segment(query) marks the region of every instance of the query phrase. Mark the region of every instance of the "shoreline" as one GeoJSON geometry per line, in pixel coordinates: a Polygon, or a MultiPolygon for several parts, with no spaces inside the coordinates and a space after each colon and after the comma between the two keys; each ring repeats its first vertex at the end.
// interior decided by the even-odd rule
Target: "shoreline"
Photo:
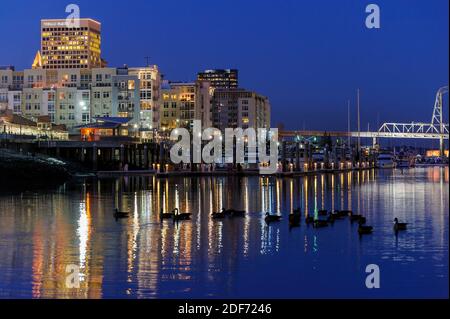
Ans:
{"type": "MultiPolygon", "coordinates": [[[[81,169],[78,165],[74,165],[68,162],[39,154],[23,154],[5,149],[0,149],[0,174],[9,182],[0,186],[0,190],[6,190],[12,188],[22,188],[25,190],[30,188],[47,187],[57,187],[72,179],[83,178],[111,178],[135,176],[154,176],[158,178],[183,177],[233,176],[296,177],[322,175],[323,174],[334,174],[375,169],[382,169],[375,166],[328,169],[321,169],[305,171],[295,171],[279,172],[272,174],[260,174],[259,170],[243,170],[239,171],[235,170],[195,171],[179,171],[159,172],[153,169],[146,170],[112,171],[93,171],[81,169]]],[[[415,164],[417,168],[438,167],[445,167],[449,164],[415,164]]]]}
{"type": "MultiPolygon", "coordinates": [[[[143,176],[155,176],[161,178],[185,176],[185,177],[220,176],[263,176],[268,177],[272,176],[279,177],[287,177],[310,176],[325,174],[333,174],[358,171],[364,171],[373,169],[382,170],[385,168],[373,167],[369,167],[365,168],[332,169],[320,170],[316,170],[304,172],[280,172],[273,174],[261,174],[257,171],[214,171],[210,172],[190,171],[182,171],[160,172],[153,170],[118,171],[100,171],[91,173],[89,176],[94,176],[99,178],[118,177],[143,176]]],[[[416,165],[415,167],[403,168],[391,168],[394,169],[426,168],[431,167],[446,167],[446,164],[427,164],[423,165],[416,165]]]]}
{"type": "Polygon", "coordinates": [[[72,176],[70,169],[70,165],[58,159],[47,157],[43,157],[37,154],[23,154],[3,149],[0,149],[0,174],[5,183],[0,183],[0,191],[17,190],[24,190],[22,191],[44,188],[51,188],[60,186],[69,180],[72,176]]]}
{"type": "Polygon", "coordinates": [[[257,171],[243,171],[239,172],[235,171],[227,172],[222,171],[204,172],[184,172],[180,171],[164,172],[157,172],[152,170],[122,171],[101,171],[94,173],[98,178],[109,177],[150,176],[154,176],[163,178],[167,177],[188,176],[263,176],[268,177],[272,176],[281,177],[310,176],[324,174],[331,174],[348,172],[353,171],[361,171],[373,169],[378,169],[375,167],[369,167],[367,168],[334,169],[324,170],[320,170],[304,172],[287,172],[271,174],[261,174],[257,171]]]}

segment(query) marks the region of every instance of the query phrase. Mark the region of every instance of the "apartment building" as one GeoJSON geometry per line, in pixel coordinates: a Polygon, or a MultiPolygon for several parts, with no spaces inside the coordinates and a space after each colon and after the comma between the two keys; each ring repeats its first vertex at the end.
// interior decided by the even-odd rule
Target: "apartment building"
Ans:
{"type": "Polygon", "coordinates": [[[140,99],[140,123],[139,125],[142,132],[150,132],[155,129],[159,128],[160,116],[159,112],[160,106],[161,75],[157,66],[154,65],[141,68],[130,68],[128,72],[131,76],[136,76],[140,83],[139,91],[140,99]]]}
{"type": "Polygon", "coordinates": [[[212,89],[209,81],[198,81],[190,83],[182,82],[173,82],[163,81],[161,89],[160,118],[160,127],[162,131],[166,131],[180,127],[191,128],[194,120],[201,120],[203,128],[212,126],[211,107],[212,89]]]}
{"type": "Polygon", "coordinates": [[[130,122],[136,130],[143,131],[159,127],[154,121],[153,110],[158,108],[159,92],[160,88],[159,73],[157,66],[143,68],[126,68],[60,69],[56,70],[39,68],[16,71],[12,68],[0,68],[0,110],[11,110],[14,114],[21,115],[34,121],[40,116],[48,116],[53,123],[59,125],[65,125],[69,128],[89,123],[95,118],[113,116],[132,118],[130,122]]]}
{"type": "Polygon", "coordinates": [[[269,99],[254,92],[248,91],[244,89],[216,89],[214,92],[212,108],[213,120],[213,126],[223,131],[226,128],[237,128],[239,127],[244,129],[249,128],[270,128],[270,120],[271,109],[269,99]]]}

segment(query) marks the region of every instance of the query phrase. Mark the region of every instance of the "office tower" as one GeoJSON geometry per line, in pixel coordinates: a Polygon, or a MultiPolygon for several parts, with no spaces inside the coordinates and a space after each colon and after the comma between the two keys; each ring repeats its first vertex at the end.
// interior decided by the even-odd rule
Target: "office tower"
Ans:
{"type": "Polygon", "coordinates": [[[101,58],[101,24],[93,19],[81,19],[77,20],[80,24],[74,27],[66,25],[66,20],[62,19],[45,19],[41,21],[41,58],[42,68],[47,69],[73,69],[94,68],[103,66],[101,58]]]}
{"type": "Polygon", "coordinates": [[[203,72],[198,73],[198,80],[205,81],[210,81],[212,88],[238,88],[238,69],[215,69],[213,70],[207,70],[203,72]]]}

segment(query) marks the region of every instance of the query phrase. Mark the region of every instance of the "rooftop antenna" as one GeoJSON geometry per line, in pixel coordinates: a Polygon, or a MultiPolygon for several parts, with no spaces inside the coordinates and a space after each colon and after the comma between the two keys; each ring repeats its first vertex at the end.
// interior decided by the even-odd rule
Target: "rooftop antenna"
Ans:
{"type": "Polygon", "coordinates": [[[144,58],[146,62],[146,66],[149,67],[150,65],[150,58],[151,57],[148,56],[144,57],[144,58]]]}

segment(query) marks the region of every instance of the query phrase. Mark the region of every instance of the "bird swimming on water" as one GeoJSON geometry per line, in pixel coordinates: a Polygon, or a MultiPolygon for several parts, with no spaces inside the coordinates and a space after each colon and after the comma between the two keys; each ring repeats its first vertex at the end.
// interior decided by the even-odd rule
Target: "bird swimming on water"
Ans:
{"type": "Polygon", "coordinates": [[[277,222],[281,220],[281,216],[277,215],[271,215],[268,211],[265,216],[265,222],[268,224],[272,222],[277,222]]]}
{"type": "Polygon", "coordinates": [[[359,223],[358,232],[360,235],[367,234],[372,234],[373,230],[373,227],[371,226],[364,226],[364,224],[360,219],[359,223]]]}
{"type": "Polygon", "coordinates": [[[396,232],[401,230],[405,230],[407,229],[407,225],[409,224],[405,223],[399,223],[398,218],[395,218],[394,221],[394,229],[396,232]]]}

